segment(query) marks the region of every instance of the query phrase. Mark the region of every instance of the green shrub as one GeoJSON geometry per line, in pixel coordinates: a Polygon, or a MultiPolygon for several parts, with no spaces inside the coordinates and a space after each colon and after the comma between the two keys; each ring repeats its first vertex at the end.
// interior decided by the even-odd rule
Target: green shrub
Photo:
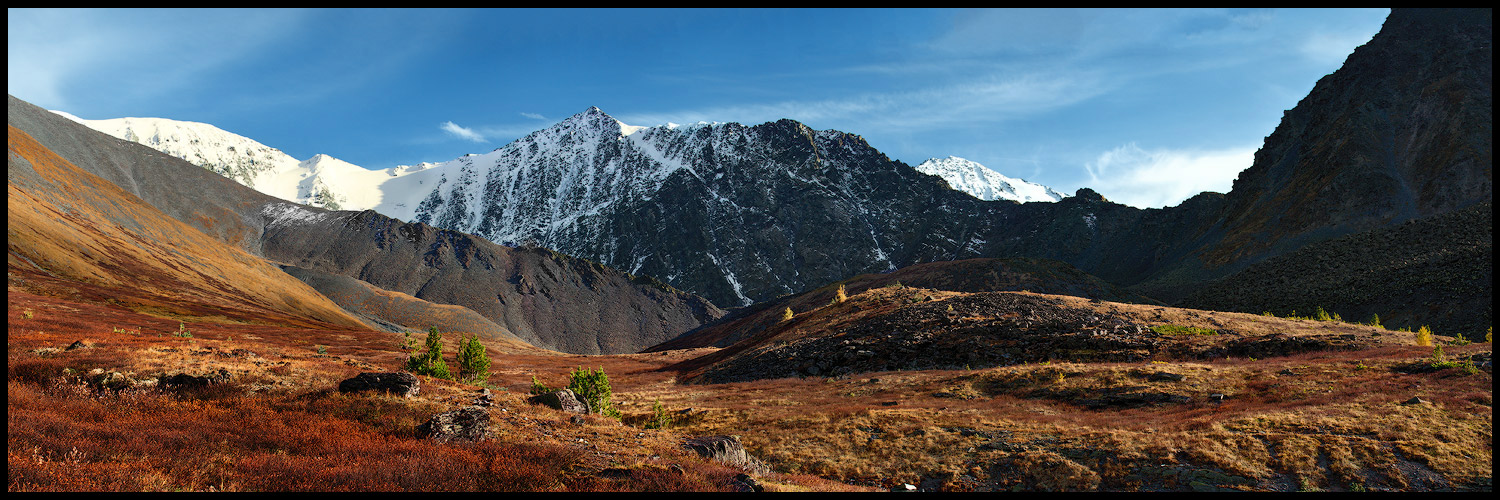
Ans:
{"type": "Polygon", "coordinates": [[[1329,314],[1320,306],[1318,306],[1314,314],[1314,319],[1318,321],[1331,321],[1332,319],[1329,314]]]}
{"type": "Polygon", "coordinates": [[[1367,325],[1375,327],[1384,328],[1380,321],[1378,314],[1372,314],[1372,316],[1367,323],[1367,325]]]}
{"type": "Polygon", "coordinates": [[[599,413],[617,419],[622,418],[619,412],[612,404],[612,389],[607,376],[601,366],[599,370],[575,369],[570,374],[570,382],[567,388],[587,402],[591,411],[599,413]]]}
{"type": "Polygon", "coordinates": [[[1219,332],[1211,329],[1187,326],[1169,324],[1153,326],[1151,329],[1156,333],[1166,335],[1215,335],[1219,332]]]}

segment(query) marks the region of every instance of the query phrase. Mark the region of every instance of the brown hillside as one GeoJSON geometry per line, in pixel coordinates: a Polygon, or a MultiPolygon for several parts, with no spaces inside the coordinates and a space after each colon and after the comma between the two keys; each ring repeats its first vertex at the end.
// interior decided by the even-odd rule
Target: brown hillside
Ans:
{"type": "Polygon", "coordinates": [[[365,326],[314,290],[259,258],[214,239],[166,215],[109,182],[80,169],[34,141],[27,133],[8,126],[8,267],[31,267],[52,275],[130,291],[122,300],[128,305],[169,315],[192,315],[196,305],[210,305],[221,311],[212,315],[241,321],[307,325],[326,323],[347,326],[365,326]]]}

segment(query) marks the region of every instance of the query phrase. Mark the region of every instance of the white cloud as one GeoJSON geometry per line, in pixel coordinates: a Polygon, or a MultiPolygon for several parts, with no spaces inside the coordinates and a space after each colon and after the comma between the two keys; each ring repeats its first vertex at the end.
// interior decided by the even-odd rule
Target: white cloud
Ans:
{"type": "Polygon", "coordinates": [[[1139,208],[1160,208],[1175,205],[1203,191],[1227,193],[1240,172],[1251,165],[1256,146],[1212,150],[1179,150],[1165,149],[1145,150],[1133,142],[1100,154],[1094,161],[1084,165],[1089,177],[1088,186],[1111,201],[1139,208]]]}
{"type": "Polygon", "coordinates": [[[1079,71],[1067,75],[1038,73],[1010,78],[978,78],[959,83],[934,86],[911,91],[862,94],[845,98],[808,101],[788,101],[717,107],[672,112],[619,115],[618,119],[632,125],[650,126],[669,122],[680,123],[731,121],[751,125],[788,117],[818,127],[844,128],[863,132],[966,127],[977,123],[1003,121],[1063,107],[1095,97],[1107,91],[1108,87],[1098,75],[1088,71],[1079,71]]]}
{"type": "Polygon", "coordinates": [[[486,140],[482,134],[478,133],[471,129],[460,126],[450,121],[446,121],[439,127],[444,131],[456,137],[470,141],[477,142],[485,142],[486,140]]]}
{"type": "Polygon", "coordinates": [[[543,115],[535,113],[521,112],[520,115],[527,118],[538,120],[547,120],[543,115]]]}

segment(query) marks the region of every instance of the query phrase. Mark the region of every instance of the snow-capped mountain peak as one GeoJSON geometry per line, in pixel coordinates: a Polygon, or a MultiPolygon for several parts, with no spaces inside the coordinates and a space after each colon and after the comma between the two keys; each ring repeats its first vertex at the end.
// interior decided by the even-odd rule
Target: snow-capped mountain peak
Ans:
{"type": "Polygon", "coordinates": [[[298,160],[277,149],[208,124],[159,118],[127,118],[88,120],[60,111],[52,112],[99,131],[124,140],[142,144],[208,169],[268,195],[299,203],[332,209],[358,210],[374,208],[388,195],[381,185],[387,181],[431,168],[434,164],[394,167],[379,171],[372,171],[325,154],[318,154],[306,160],[298,160]]]}
{"type": "Polygon", "coordinates": [[[989,201],[1002,199],[1020,202],[1057,202],[1065,196],[1045,186],[1006,176],[975,162],[954,156],[941,159],[928,159],[916,167],[918,171],[944,179],[953,189],[968,193],[980,199],[989,201]]]}

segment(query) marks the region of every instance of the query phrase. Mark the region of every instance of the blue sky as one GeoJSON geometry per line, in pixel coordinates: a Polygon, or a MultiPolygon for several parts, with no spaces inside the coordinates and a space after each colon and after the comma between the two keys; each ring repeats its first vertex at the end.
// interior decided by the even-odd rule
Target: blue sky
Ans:
{"type": "Polygon", "coordinates": [[[1281,118],[1323,77],[1378,31],[1389,9],[1107,10],[119,10],[8,9],[8,94],[84,118],[157,117],[210,123],[305,159],[320,152],[372,169],[486,152],[594,105],[631,126],[712,121],[756,124],[783,118],[860,135],[888,156],[915,165],[930,157],[959,156],[1066,193],[1087,186],[1118,202],[1140,207],[1171,206],[1202,190],[1225,192],[1281,118]]]}

